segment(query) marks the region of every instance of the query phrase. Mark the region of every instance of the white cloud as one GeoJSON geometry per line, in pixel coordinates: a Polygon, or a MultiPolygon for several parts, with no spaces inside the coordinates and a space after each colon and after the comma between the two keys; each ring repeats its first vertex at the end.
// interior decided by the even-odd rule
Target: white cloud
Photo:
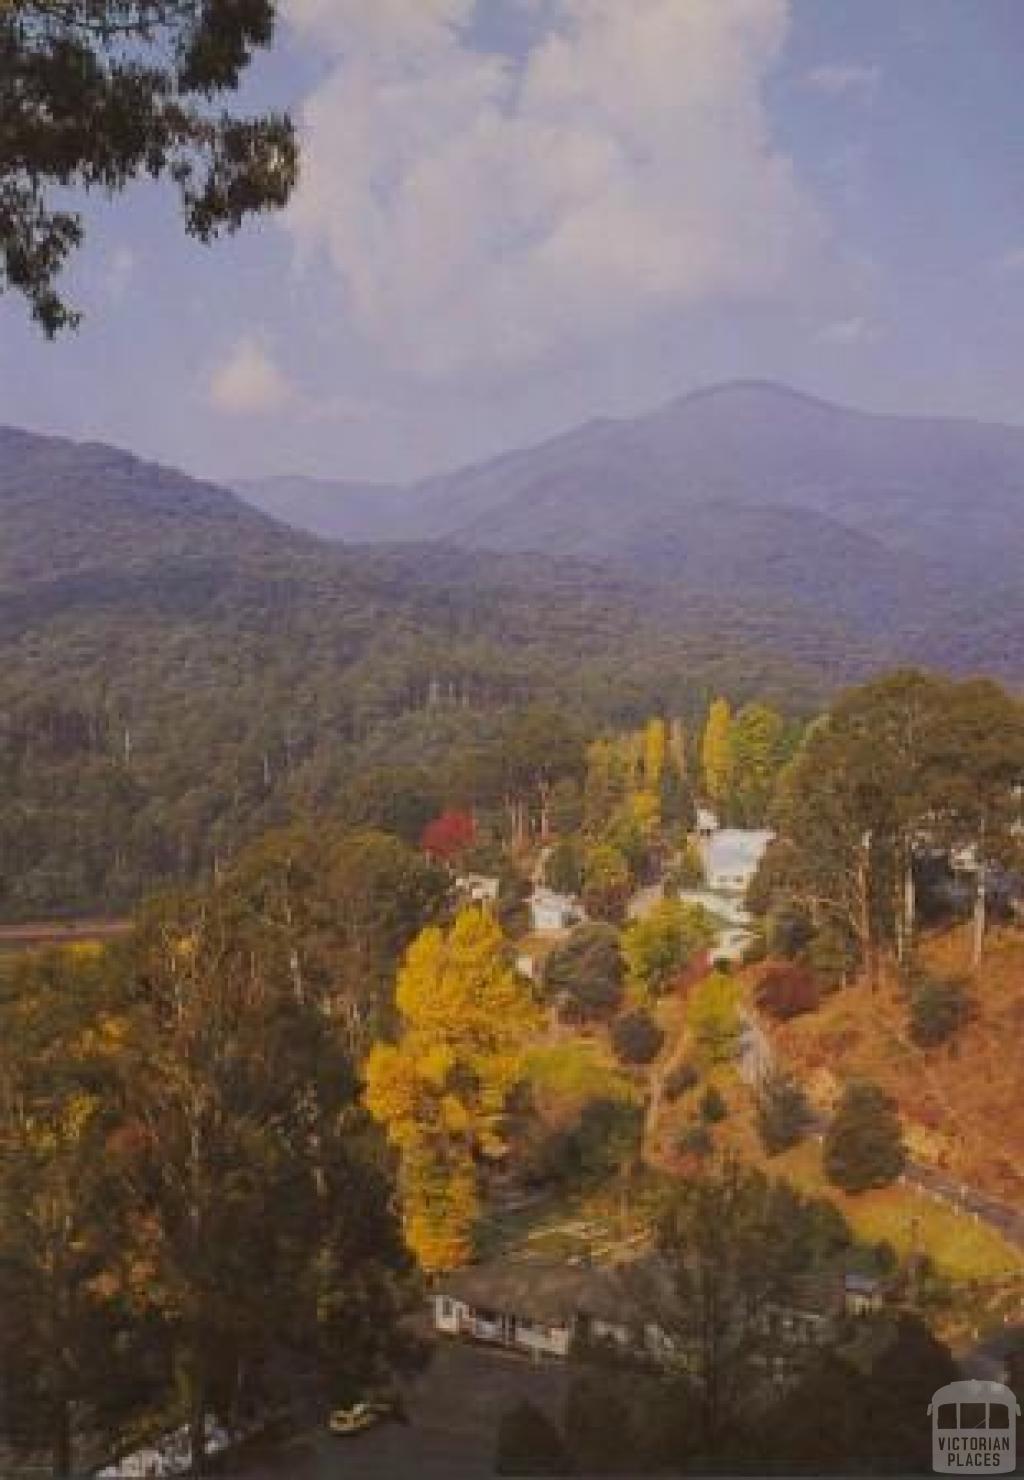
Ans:
{"type": "Polygon", "coordinates": [[[832,97],[855,97],[866,103],[874,102],[881,79],[881,68],[876,64],[845,63],[820,65],[808,71],[805,75],[806,84],[816,91],[832,97]]]}
{"type": "Polygon", "coordinates": [[[881,336],[881,332],[877,324],[863,316],[855,316],[825,324],[817,333],[818,340],[824,343],[849,347],[875,343],[881,336]]]}
{"type": "Polygon", "coordinates": [[[475,50],[466,38],[474,0],[289,0],[289,17],[333,61],[327,77],[305,105],[303,178],[287,220],[303,258],[323,254],[342,280],[352,324],[393,362],[430,376],[528,363],[709,303],[777,300],[805,285],[821,266],[828,233],[785,156],[773,143],[762,90],[784,44],[789,16],[785,0],[550,0],[544,31],[524,59],[475,50]]]}
{"type": "Polygon", "coordinates": [[[256,338],[248,336],[238,341],[225,360],[214,370],[209,381],[209,401],[215,409],[233,415],[256,415],[276,412],[290,405],[295,399],[294,388],[256,338]]]}

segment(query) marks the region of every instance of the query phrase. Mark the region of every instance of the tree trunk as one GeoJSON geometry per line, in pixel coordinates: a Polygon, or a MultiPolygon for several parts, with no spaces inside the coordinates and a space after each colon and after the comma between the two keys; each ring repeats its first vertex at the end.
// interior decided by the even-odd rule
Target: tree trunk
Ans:
{"type": "Polygon", "coordinates": [[[906,944],[909,950],[913,949],[914,938],[916,927],[916,887],[913,869],[913,855],[911,851],[907,856],[904,883],[904,913],[906,944]]]}
{"type": "Polygon", "coordinates": [[[872,915],[871,862],[872,837],[869,830],[863,836],[861,844],[861,854],[858,870],[858,886],[860,913],[860,932],[865,971],[871,992],[878,990],[878,966],[872,915]]]}
{"type": "Polygon", "coordinates": [[[977,885],[971,931],[972,935],[971,966],[976,969],[981,965],[987,920],[986,893],[986,872],[984,864],[979,861],[976,875],[977,885]]]}

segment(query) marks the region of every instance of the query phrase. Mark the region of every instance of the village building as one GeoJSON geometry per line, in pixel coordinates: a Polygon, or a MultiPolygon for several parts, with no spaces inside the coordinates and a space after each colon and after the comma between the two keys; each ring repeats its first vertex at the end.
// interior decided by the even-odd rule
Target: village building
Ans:
{"type": "Polygon", "coordinates": [[[475,874],[467,874],[456,877],[456,889],[461,898],[474,904],[492,906],[496,904],[499,896],[500,882],[497,877],[475,874]]]}
{"type": "Polygon", "coordinates": [[[761,861],[775,833],[767,830],[721,829],[703,840],[701,847],[707,886],[712,892],[743,895],[753,881],[761,861]]]}
{"type": "Polygon", "coordinates": [[[581,922],[585,915],[578,900],[571,896],[561,894],[539,886],[532,895],[529,902],[532,930],[538,934],[550,934],[564,931],[581,922]]]}
{"type": "Polygon", "coordinates": [[[630,1343],[637,1320],[636,1301],[630,1297],[619,1268],[526,1260],[474,1265],[450,1275],[432,1298],[435,1329],[440,1333],[516,1349],[536,1357],[567,1358],[576,1339],[611,1340],[623,1346],[630,1343]]]}
{"type": "MultiPolygon", "coordinates": [[[[449,1275],[431,1297],[434,1326],[438,1334],[499,1346],[540,1359],[565,1360],[577,1342],[609,1342],[655,1361],[671,1355],[685,1362],[685,1355],[657,1317],[676,1300],[672,1279],[658,1259],[649,1258],[616,1264],[562,1263],[528,1259],[497,1261],[468,1267],[449,1275]]],[[[882,1307],[881,1284],[833,1265],[798,1278],[786,1306],[765,1305],[759,1330],[766,1343],[764,1366],[772,1382],[783,1381],[835,1332],[843,1316],[868,1314],[882,1307]]]]}

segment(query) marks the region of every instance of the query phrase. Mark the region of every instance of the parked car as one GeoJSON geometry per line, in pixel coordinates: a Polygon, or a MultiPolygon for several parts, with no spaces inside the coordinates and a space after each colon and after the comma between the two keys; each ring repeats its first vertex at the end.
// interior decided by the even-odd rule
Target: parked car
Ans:
{"type": "Polygon", "coordinates": [[[354,1437],[388,1420],[398,1418],[400,1414],[396,1402],[388,1397],[360,1401],[351,1406],[332,1410],[328,1420],[328,1427],[331,1434],[337,1437],[354,1437]]]}

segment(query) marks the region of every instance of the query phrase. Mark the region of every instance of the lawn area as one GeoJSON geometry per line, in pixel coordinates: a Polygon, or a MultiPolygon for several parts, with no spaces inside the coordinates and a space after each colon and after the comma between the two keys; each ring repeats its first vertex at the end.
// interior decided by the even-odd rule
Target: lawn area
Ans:
{"type": "Polygon", "coordinates": [[[567,1036],[558,1040],[540,1043],[529,1051],[526,1061],[526,1078],[536,1096],[542,1099],[556,1099],[579,1104],[599,1098],[636,1102],[641,1098],[641,1087],[636,1079],[618,1065],[608,1045],[603,1039],[567,1036]]]}
{"type": "Polygon", "coordinates": [[[857,1237],[866,1242],[888,1241],[901,1256],[923,1250],[931,1256],[939,1272],[953,1280],[989,1279],[1021,1269],[1021,1253],[992,1228],[935,1201],[915,1189],[898,1184],[852,1197],[829,1185],[822,1169],[820,1144],[814,1139],[763,1163],[772,1174],[782,1176],[808,1194],[827,1197],[843,1212],[857,1237]]]}

